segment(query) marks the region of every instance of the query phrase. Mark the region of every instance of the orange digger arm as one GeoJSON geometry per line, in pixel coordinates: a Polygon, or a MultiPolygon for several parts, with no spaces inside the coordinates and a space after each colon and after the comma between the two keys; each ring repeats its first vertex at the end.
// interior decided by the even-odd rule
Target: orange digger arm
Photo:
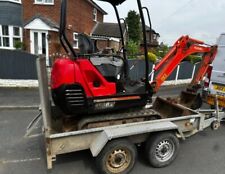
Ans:
{"type": "Polygon", "coordinates": [[[154,67],[154,72],[158,72],[155,79],[153,83],[154,85],[153,90],[154,88],[154,92],[157,92],[162,84],[169,76],[180,63],[183,59],[184,59],[189,55],[196,53],[206,53],[203,55],[203,59],[201,63],[200,68],[198,72],[195,76],[192,83],[190,83],[194,85],[197,82],[202,79],[208,67],[214,59],[217,51],[217,46],[211,46],[207,45],[203,42],[189,37],[190,36],[183,36],[177,40],[171,49],[158,64],[154,67]]]}
{"type": "Polygon", "coordinates": [[[217,53],[217,46],[212,46],[210,52],[206,52],[203,56],[201,61],[200,64],[199,68],[191,82],[188,86],[188,89],[187,90],[194,92],[195,92],[199,89],[198,85],[201,80],[202,82],[202,80],[207,72],[207,71],[209,67],[211,63],[212,65],[213,60],[214,60],[217,53]]]}

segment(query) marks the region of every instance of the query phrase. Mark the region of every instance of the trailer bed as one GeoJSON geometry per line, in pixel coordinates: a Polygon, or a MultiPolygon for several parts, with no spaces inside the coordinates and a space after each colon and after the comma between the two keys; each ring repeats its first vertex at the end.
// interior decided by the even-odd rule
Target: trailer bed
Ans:
{"type": "Polygon", "coordinates": [[[203,130],[214,123],[218,123],[225,117],[223,112],[212,110],[201,110],[195,111],[181,105],[162,98],[157,98],[152,107],[148,108],[143,108],[139,110],[114,114],[103,114],[81,120],[75,124],[70,124],[75,126],[66,130],[62,128],[65,126],[65,122],[53,119],[54,117],[54,107],[51,106],[51,101],[49,96],[47,70],[46,70],[44,57],[37,59],[37,68],[38,72],[41,106],[43,118],[46,146],[47,166],[48,170],[52,168],[52,162],[56,160],[56,155],[90,149],[93,157],[97,157],[107,143],[112,140],[126,137],[135,144],[139,144],[146,141],[150,134],[158,132],[169,131],[175,133],[177,137],[184,139],[197,133],[198,132],[203,130]],[[152,120],[152,116],[157,116],[152,120]],[[142,118],[143,120],[138,120],[138,118],[142,118]],[[130,120],[128,122],[123,120],[130,120]]]}

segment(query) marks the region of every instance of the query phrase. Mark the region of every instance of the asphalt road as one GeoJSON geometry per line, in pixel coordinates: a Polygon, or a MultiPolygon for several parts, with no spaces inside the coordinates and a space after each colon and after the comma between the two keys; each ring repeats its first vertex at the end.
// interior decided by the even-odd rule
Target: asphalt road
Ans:
{"type": "MultiPolygon", "coordinates": [[[[39,106],[40,102],[39,96],[39,92],[37,88],[0,88],[0,105],[1,107],[18,106],[22,107],[23,106],[39,106]]],[[[170,96],[175,96],[179,94],[182,89],[184,89],[184,86],[176,86],[170,87],[172,86],[168,87],[161,87],[160,91],[156,94],[155,93],[154,97],[159,96],[165,96],[163,97],[170,96]]]]}
{"type": "MultiPolygon", "coordinates": [[[[78,174],[98,174],[95,168],[95,163],[89,151],[85,151],[57,156],[57,160],[54,164],[54,168],[51,170],[46,170],[45,152],[43,138],[39,133],[41,132],[41,125],[38,125],[30,137],[26,137],[26,128],[33,118],[38,114],[38,110],[8,109],[0,109],[0,174],[78,174]]],[[[181,141],[180,151],[176,160],[169,167],[158,169],[153,168],[147,164],[144,157],[144,153],[141,147],[138,149],[139,153],[137,162],[131,174],[191,174],[224,174],[225,158],[225,152],[224,148],[225,140],[225,127],[223,124],[218,131],[214,131],[208,129],[184,141],[181,141]]],[[[34,105],[38,104],[38,93],[36,90],[33,94],[30,90],[26,95],[27,90],[18,92],[13,90],[12,89],[10,97],[4,97],[7,93],[5,89],[4,94],[0,90],[1,105],[11,104],[16,105],[22,104],[23,105],[29,104],[34,105]]],[[[164,90],[164,95],[162,90],[161,95],[165,96],[168,94],[177,94],[180,89],[171,89],[173,88],[164,90]]]]}
{"type": "Polygon", "coordinates": [[[35,106],[39,105],[40,101],[39,97],[39,93],[38,88],[0,88],[0,106],[35,106]]]}

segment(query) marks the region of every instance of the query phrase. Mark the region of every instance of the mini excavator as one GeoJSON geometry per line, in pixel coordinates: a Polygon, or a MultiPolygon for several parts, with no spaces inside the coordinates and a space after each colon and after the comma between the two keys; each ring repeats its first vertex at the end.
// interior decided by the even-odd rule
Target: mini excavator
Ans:
{"type": "Polygon", "coordinates": [[[153,72],[149,73],[149,67],[148,56],[145,21],[143,11],[144,7],[142,7],[141,0],[137,0],[138,7],[140,15],[142,27],[145,62],[145,78],[139,81],[130,80],[127,56],[123,35],[121,22],[117,7],[126,0],[101,0],[108,2],[114,7],[121,36],[122,48],[123,56],[115,55],[105,55],[96,53],[92,42],[90,38],[83,34],[80,35],[80,39],[86,44],[83,47],[89,55],[87,56],[76,53],[72,46],[69,42],[66,35],[66,20],[67,0],[62,0],[61,8],[60,29],[59,33],[62,46],[70,56],[66,57],[61,57],[56,60],[53,65],[51,75],[51,87],[52,97],[55,104],[65,114],[81,118],[85,115],[95,115],[96,113],[117,112],[123,111],[129,108],[136,108],[145,106],[149,102],[151,102],[152,95],[157,92],[162,84],[179,64],[183,60],[189,55],[197,53],[203,53],[202,61],[200,67],[187,91],[193,92],[196,88],[197,82],[202,79],[209,65],[213,60],[217,51],[217,47],[208,45],[201,41],[191,38],[188,36],[183,36],[177,40],[173,46],[163,59],[156,65],[153,72]],[[154,72],[157,72],[153,83],[149,83],[149,76],[154,72]]]}

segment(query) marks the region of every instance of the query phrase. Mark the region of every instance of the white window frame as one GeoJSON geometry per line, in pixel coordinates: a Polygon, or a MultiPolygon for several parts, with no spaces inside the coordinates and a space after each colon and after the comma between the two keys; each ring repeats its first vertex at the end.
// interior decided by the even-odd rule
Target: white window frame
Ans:
{"type": "Polygon", "coordinates": [[[0,26],[1,28],[1,47],[4,48],[10,48],[11,47],[10,40],[10,27],[7,25],[2,25],[0,26]],[[8,35],[3,35],[3,28],[1,27],[6,26],[8,27],[8,35]],[[8,38],[9,42],[9,46],[4,46],[3,39],[4,38],[8,38]]]}
{"type": "Polygon", "coordinates": [[[73,33],[73,47],[74,49],[78,49],[79,47],[78,38],[75,37],[79,35],[77,34],[79,33],[75,32],[73,33]],[[74,45],[75,41],[76,43],[76,45],[74,45]]]}
{"type": "Polygon", "coordinates": [[[12,45],[14,48],[14,39],[19,39],[21,43],[22,41],[22,31],[21,27],[16,26],[12,26],[12,45]],[[19,35],[14,35],[14,28],[18,28],[19,30],[19,35]]]}
{"type": "Polygon", "coordinates": [[[19,38],[22,43],[22,28],[18,26],[1,25],[0,26],[0,35],[1,43],[0,48],[3,49],[15,49],[13,41],[14,38],[19,38]],[[2,27],[3,26],[8,26],[9,34],[10,35],[5,35],[3,36],[2,27]],[[3,37],[4,37],[8,37],[9,39],[9,46],[3,46],[3,37]],[[13,28],[14,30],[14,26],[15,27],[19,28],[19,36],[14,35],[13,28]]]}
{"type": "Polygon", "coordinates": [[[93,21],[97,21],[97,9],[95,8],[93,8],[93,15],[92,13],[93,17],[93,21]]]}
{"type": "Polygon", "coordinates": [[[53,2],[45,2],[48,0],[34,0],[34,4],[43,5],[54,5],[54,0],[51,1],[53,2]]]}
{"type": "Polygon", "coordinates": [[[11,2],[17,3],[21,4],[21,0],[0,0],[0,1],[11,2]]]}

